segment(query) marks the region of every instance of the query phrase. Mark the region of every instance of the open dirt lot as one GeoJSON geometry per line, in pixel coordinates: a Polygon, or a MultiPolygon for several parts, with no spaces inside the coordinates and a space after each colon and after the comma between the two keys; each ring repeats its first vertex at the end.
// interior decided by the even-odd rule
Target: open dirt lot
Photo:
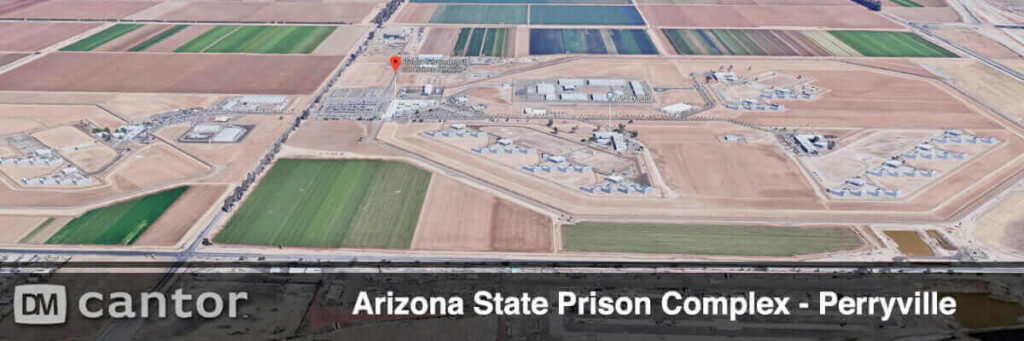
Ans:
{"type": "Polygon", "coordinates": [[[177,150],[164,144],[156,143],[136,150],[125,157],[123,161],[119,162],[107,176],[107,181],[116,184],[122,188],[139,189],[171,183],[176,180],[180,180],[205,174],[210,169],[200,162],[177,150]]]}
{"type": "Polygon", "coordinates": [[[159,1],[147,1],[133,0],[129,1],[121,0],[29,0],[16,5],[0,7],[0,18],[43,18],[66,19],[120,19],[147,8],[156,5],[159,1]]]}
{"type": "Polygon", "coordinates": [[[386,59],[379,62],[361,58],[360,61],[353,64],[345,71],[336,83],[336,87],[354,87],[385,86],[390,82],[394,74],[392,69],[386,63],[386,59]]]}
{"type": "Polygon", "coordinates": [[[36,216],[6,215],[0,216],[0,226],[2,226],[2,233],[0,233],[0,244],[12,244],[16,243],[27,234],[46,221],[48,217],[36,216]]]}
{"type": "Polygon", "coordinates": [[[0,53],[0,67],[16,61],[28,55],[23,53],[0,53]]]}
{"type": "Polygon", "coordinates": [[[227,2],[219,1],[185,1],[185,5],[174,2],[165,2],[150,11],[132,17],[138,19],[186,20],[209,21],[283,22],[328,22],[361,23],[367,20],[373,10],[381,2],[374,0],[357,0],[353,1],[233,1],[227,2]]]}
{"type": "Polygon", "coordinates": [[[0,135],[6,135],[49,127],[76,122],[80,120],[87,120],[104,127],[111,127],[115,128],[125,123],[114,116],[93,105],[56,105],[34,104],[0,104],[0,135]]]}
{"type": "Polygon", "coordinates": [[[1001,113],[1007,115],[1016,116],[1018,122],[1024,123],[1024,103],[1020,98],[1020,94],[1024,93],[1024,85],[1012,78],[984,64],[971,60],[961,60],[938,60],[918,61],[921,65],[933,66],[941,72],[943,77],[947,77],[951,84],[961,89],[984,104],[1001,113]]]}
{"type": "Polygon", "coordinates": [[[208,211],[219,209],[219,199],[230,186],[224,185],[191,185],[187,191],[180,197],[149,227],[131,245],[158,246],[168,246],[175,245],[208,211]]]}
{"type": "Polygon", "coordinates": [[[0,75],[0,90],[27,91],[137,92],[208,93],[283,94],[307,94],[313,92],[341,60],[340,56],[248,55],[166,54],[123,53],[51,53],[35,61],[0,75]]]}
{"type": "Polygon", "coordinates": [[[1017,252],[1024,252],[1024,213],[1019,209],[1024,206],[1024,193],[1018,192],[1009,196],[998,205],[987,212],[978,219],[976,230],[976,235],[985,242],[998,247],[1017,252]]]}
{"type": "Polygon", "coordinates": [[[363,37],[369,29],[369,26],[359,25],[352,25],[348,26],[339,26],[311,53],[314,55],[348,55],[353,48],[363,37]]]}
{"type": "Polygon", "coordinates": [[[358,121],[329,121],[311,120],[305,122],[289,139],[286,146],[302,149],[333,152],[342,152],[373,156],[392,155],[391,151],[375,143],[360,142],[360,139],[370,139],[369,133],[370,129],[368,122],[358,121]]]}
{"type": "MultiPolygon", "coordinates": [[[[911,7],[889,6],[884,8],[883,11],[899,17],[907,21],[922,22],[957,22],[961,21],[960,15],[955,10],[950,7],[911,7]]],[[[922,2],[914,0],[920,4],[922,2]]]]}
{"type": "Polygon", "coordinates": [[[37,51],[62,41],[93,28],[99,26],[99,24],[93,23],[53,23],[31,22],[2,22],[0,25],[0,50],[5,51],[37,51]]]}
{"type": "Polygon", "coordinates": [[[488,193],[444,176],[435,176],[431,184],[412,245],[412,249],[431,250],[501,251],[532,251],[536,252],[551,251],[552,245],[552,222],[550,218],[488,193]]]}
{"type": "Polygon", "coordinates": [[[221,95],[197,94],[109,93],[86,93],[32,92],[12,91],[0,93],[0,119],[10,111],[28,111],[18,116],[29,116],[37,119],[54,120],[58,123],[72,123],[84,118],[94,122],[99,126],[113,129],[126,123],[107,113],[102,108],[109,110],[119,117],[129,120],[142,120],[154,114],[182,108],[197,107],[207,107],[223,99],[221,95]],[[108,117],[104,120],[98,120],[92,112],[96,112],[108,117]],[[13,103],[32,103],[20,105],[13,103]],[[96,104],[90,105],[82,103],[96,104]]]}
{"type": "Polygon", "coordinates": [[[860,6],[738,6],[674,5],[640,5],[638,7],[650,25],[660,27],[810,27],[861,29],[900,29],[899,25],[860,6]]]}
{"type": "Polygon", "coordinates": [[[399,23],[420,24],[429,22],[430,19],[437,7],[437,4],[423,3],[408,3],[403,5],[399,11],[391,17],[390,23],[399,23]]]}
{"type": "Polygon", "coordinates": [[[461,29],[457,27],[430,27],[426,38],[419,52],[421,54],[434,54],[451,55],[453,51],[453,47],[456,40],[461,29]]]}
{"type": "Polygon", "coordinates": [[[988,38],[969,28],[960,28],[958,29],[946,29],[933,31],[940,36],[951,41],[956,44],[963,46],[985,57],[998,59],[1007,58],[1020,58],[1018,54],[996,41],[988,38]]]}

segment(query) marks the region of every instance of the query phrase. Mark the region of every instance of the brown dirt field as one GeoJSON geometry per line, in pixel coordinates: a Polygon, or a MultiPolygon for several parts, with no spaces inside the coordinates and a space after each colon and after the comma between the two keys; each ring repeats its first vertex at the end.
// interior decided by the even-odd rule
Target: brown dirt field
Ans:
{"type": "Polygon", "coordinates": [[[898,231],[888,230],[883,233],[892,240],[897,243],[900,252],[909,256],[934,256],[934,253],[931,249],[921,238],[917,231],[898,231]]]}
{"type": "Polygon", "coordinates": [[[0,90],[27,91],[137,92],[207,93],[286,94],[311,94],[340,62],[343,57],[323,56],[263,55],[238,55],[114,53],[51,53],[35,61],[0,75],[0,90]]]}
{"type": "Polygon", "coordinates": [[[935,78],[936,76],[912,61],[907,59],[899,58],[852,58],[848,59],[840,59],[847,63],[885,70],[909,74],[916,76],[928,78],[935,78]]]}
{"type": "Polygon", "coordinates": [[[435,174],[428,191],[412,245],[412,249],[433,250],[484,251],[492,250],[491,224],[497,199],[495,196],[442,175],[435,174]]]}
{"type": "Polygon", "coordinates": [[[118,155],[115,150],[99,142],[80,130],[69,126],[64,126],[52,129],[48,129],[31,135],[44,144],[55,149],[65,158],[89,173],[97,171],[114,161],[118,155]]]}
{"type": "Polygon", "coordinates": [[[205,25],[193,25],[156,44],[147,49],[146,52],[172,52],[179,47],[190,41],[211,28],[213,26],[205,25]]]}
{"type": "Polygon", "coordinates": [[[173,246],[196,224],[198,220],[210,210],[218,209],[218,201],[230,186],[224,185],[193,185],[162,214],[132,245],[151,246],[173,246]]]}
{"type": "Polygon", "coordinates": [[[988,58],[1002,59],[1003,58],[1020,58],[1021,56],[998,42],[988,38],[972,30],[966,29],[947,29],[934,31],[940,36],[969,49],[988,58]]]}
{"type": "Polygon", "coordinates": [[[1017,192],[1011,195],[1006,198],[995,207],[978,218],[977,226],[975,232],[978,237],[986,243],[1002,248],[1018,252],[1024,252],[1024,213],[1019,209],[1024,206],[1024,193],[1017,192]]]}
{"type": "MultiPolygon", "coordinates": [[[[33,103],[33,105],[26,105],[22,107],[33,107],[49,108],[45,112],[41,109],[32,111],[41,113],[42,117],[58,119],[65,119],[67,123],[77,121],[66,117],[77,118],[80,111],[74,108],[92,107],[107,117],[106,122],[97,120],[90,115],[88,119],[102,126],[113,128],[126,123],[109,114],[99,108],[81,103],[92,103],[103,107],[128,120],[140,120],[157,113],[183,108],[194,107],[207,107],[221,100],[223,96],[215,95],[128,93],[68,93],[46,92],[0,92],[0,103],[33,103]],[[70,115],[63,115],[67,110],[70,115]]],[[[11,105],[0,104],[0,109],[10,110],[11,105]]],[[[6,114],[0,110],[0,120],[6,114]]]]}
{"type": "MultiPolygon", "coordinates": [[[[238,124],[255,125],[242,142],[235,144],[209,144],[175,143],[176,146],[209,163],[218,166],[214,173],[197,181],[221,183],[241,181],[244,177],[266,153],[268,149],[294,121],[294,117],[289,115],[279,120],[277,115],[250,115],[234,122],[238,124]]],[[[174,131],[160,131],[157,135],[172,141],[179,136],[168,136],[174,131]]]]}
{"type": "Polygon", "coordinates": [[[419,24],[428,23],[438,4],[420,3],[405,3],[402,7],[391,19],[389,22],[394,23],[398,23],[419,24]]]}
{"type": "Polygon", "coordinates": [[[198,176],[206,172],[210,169],[198,161],[164,144],[153,144],[134,151],[117,164],[107,176],[107,181],[114,183],[123,188],[140,189],[169,183],[175,180],[198,176]]]}
{"type": "Polygon", "coordinates": [[[117,52],[126,51],[135,46],[145,41],[151,37],[169,28],[173,27],[173,25],[146,25],[104,44],[93,50],[97,52],[117,52]]]}
{"type": "Polygon", "coordinates": [[[312,22],[329,22],[362,23],[371,13],[379,1],[361,1],[330,2],[308,1],[302,2],[280,1],[224,2],[202,1],[193,1],[181,8],[162,13],[158,17],[145,19],[217,21],[259,21],[312,22]]]}
{"type": "Polygon", "coordinates": [[[772,201],[781,207],[794,208],[821,208],[820,203],[814,188],[799,171],[799,166],[782,151],[770,135],[721,123],[703,123],[694,125],[667,127],[643,124],[635,124],[630,127],[639,131],[639,139],[650,150],[662,176],[672,189],[683,196],[706,198],[711,201],[727,198],[731,200],[772,201]],[[721,141],[725,134],[748,136],[746,143],[728,143],[721,141]]]}
{"type": "MultiPolygon", "coordinates": [[[[953,78],[951,83],[993,109],[1007,115],[1014,115],[1018,118],[1018,122],[1024,122],[1024,105],[1020,98],[1020,94],[1024,93],[1024,85],[1012,78],[988,66],[976,61],[955,59],[957,60],[918,60],[919,64],[935,66],[943,73],[953,78]]],[[[1016,65],[1009,62],[1003,62],[1009,65],[1016,65]]],[[[1016,64],[1024,67],[1024,63],[1016,64]]]]}
{"type": "Polygon", "coordinates": [[[157,1],[142,1],[136,0],[128,1],[106,0],[49,0],[34,5],[4,13],[0,13],[0,18],[46,18],[69,19],[120,19],[157,4],[157,1]]]}
{"type": "Polygon", "coordinates": [[[961,17],[955,10],[950,7],[928,7],[918,8],[910,7],[890,6],[884,8],[883,11],[894,15],[909,21],[922,22],[961,22],[961,17]]]}
{"type": "Polygon", "coordinates": [[[381,63],[363,60],[361,58],[362,62],[357,62],[351,65],[342,75],[336,83],[340,87],[356,87],[379,86],[385,86],[390,82],[394,74],[392,69],[385,64],[381,63]]]}
{"type": "Polygon", "coordinates": [[[0,104],[0,135],[6,135],[30,130],[76,122],[80,120],[88,120],[102,126],[116,127],[125,123],[94,105],[58,105],[0,104]]]}
{"type": "Polygon", "coordinates": [[[901,29],[899,25],[883,17],[857,6],[744,6],[670,5],[640,5],[639,8],[650,25],[660,27],[803,27],[881,29],[901,29]]]}
{"type": "Polygon", "coordinates": [[[553,251],[552,231],[553,227],[551,218],[506,200],[500,199],[494,206],[494,214],[491,221],[491,230],[492,246],[493,250],[506,251],[540,252],[553,251]]]}
{"type": "Polygon", "coordinates": [[[0,234],[0,244],[13,244],[18,242],[22,238],[44,222],[48,217],[40,216],[2,215],[0,218],[0,224],[3,228],[0,234]]]}
{"type": "Polygon", "coordinates": [[[8,64],[18,60],[28,55],[29,54],[17,53],[0,53],[0,67],[8,64]]]}
{"type": "Polygon", "coordinates": [[[338,26],[333,33],[324,40],[312,53],[314,55],[348,55],[353,48],[363,37],[369,29],[369,26],[359,25],[352,25],[348,26],[338,26]]]}
{"type": "Polygon", "coordinates": [[[428,34],[419,52],[421,54],[432,54],[451,55],[453,51],[453,47],[461,28],[453,27],[430,27],[428,34]]]}
{"type": "Polygon", "coordinates": [[[0,145],[0,158],[7,158],[12,157],[19,156],[21,153],[17,151],[17,149],[10,145],[0,145]]]}
{"type": "Polygon", "coordinates": [[[0,50],[5,51],[38,51],[62,41],[100,25],[95,23],[52,23],[30,22],[0,22],[0,50]]]}
{"type": "Polygon", "coordinates": [[[369,136],[370,123],[359,121],[331,121],[311,120],[303,123],[301,127],[290,137],[286,145],[298,148],[336,152],[347,152],[366,155],[393,155],[391,151],[375,143],[369,142],[359,142],[360,138],[372,140],[369,136]]]}

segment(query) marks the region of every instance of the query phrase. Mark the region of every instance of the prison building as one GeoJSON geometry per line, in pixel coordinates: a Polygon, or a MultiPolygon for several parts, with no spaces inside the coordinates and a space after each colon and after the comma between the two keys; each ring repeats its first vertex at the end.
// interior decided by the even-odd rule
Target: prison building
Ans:
{"type": "Polygon", "coordinates": [[[883,165],[893,168],[897,168],[903,165],[903,162],[899,160],[887,160],[883,162],[883,165]]]}
{"type": "Polygon", "coordinates": [[[496,140],[497,144],[504,146],[508,146],[512,144],[514,142],[512,139],[504,138],[500,138],[496,140]]]}
{"type": "Polygon", "coordinates": [[[484,149],[479,147],[475,147],[471,148],[471,151],[478,153],[483,153],[484,151],[484,149]]]}
{"type": "Polygon", "coordinates": [[[840,189],[830,188],[826,191],[834,195],[842,197],[846,195],[846,190],[844,189],[840,189]]]}
{"type": "Polygon", "coordinates": [[[557,155],[547,156],[547,160],[556,163],[561,163],[566,161],[566,157],[557,155]]]}
{"type": "Polygon", "coordinates": [[[564,93],[560,95],[560,100],[565,101],[580,101],[580,102],[589,100],[589,96],[587,94],[581,93],[564,93]]]}
{"type": "Polygon", "coordinates": [[[867,174],[877,176],[883,176],[884,174],[884,172],[880,169],[872,169],[874,170],[870,170],[866,171],[867,174]]]}
{"type": "Polygon", "coordinates": [[[535,166],[523,166],[522,168],[527,171],[533,173],[534,173],[537,171],[537,167],[535,166]]]}
{"type": "Polygon", "coordinates": [[[606,177],[606,180],[613,183],[620,183],[624,181],[625,180],[624,177],[615,175],[610,176],[606,177]]]}
{"type": "Polygon", "coordinates": [[[588,79],[588,84],[591,86],[614,87],[623,87],[627,86],[627,82],[623,79],[588,79]]]}
{"type": "Polygon", "coordinates": [[[638,192],[643,194],[647,194],[653,190],[653,187],[649,186],[642,186],[637,189],[638,192]]]}
{"type": "Polygon", "coordinates": [[[217,143],[231,143],[238,142],[246,133],[246,129],[239,127],[229,127],[224,129],[215,135],[211,140],[212,142],[217,143]]]}
{"type": "Polygon", "coordinates": [[[613,134],[611,138],[612,142],[613,149],[617,152],[621,152],[627,150],[628,146],[626,140],[622,134],[613,134]]]}
{"type": "Polygon", "coordinates": [[[582,186],[581,185],[580,190],[590,193],[594,193],[596,189],[596,187],[590,186],[582,186]]]}
{"type": "Polygon", "coordinates": [[[895,197],[897,197],[901,195],[901,191],[899,189],[895,189],[893,190],[885,190],[885,194],[888,196],[895,197]]]}
{"type": "Polygon", "coordinates": [[[860,178],[853,178],[846,180],[846,183],[855,186],[863,186],[867,183],[864,179],[860,178]]]}
{"type": "Polygon", "coordinates": [[[959,136],[963,135],[963,132],[959,130],[955,129],[947,129],[946,131],[945,129],[945,134],[953,136],[959,136]]]}
{"type": "Polygon", "coordinates": [[[918,144],[916,147],[916,149],[923,151],[932,151],[934,148],[934,146],[929,144],[918,144]]]}

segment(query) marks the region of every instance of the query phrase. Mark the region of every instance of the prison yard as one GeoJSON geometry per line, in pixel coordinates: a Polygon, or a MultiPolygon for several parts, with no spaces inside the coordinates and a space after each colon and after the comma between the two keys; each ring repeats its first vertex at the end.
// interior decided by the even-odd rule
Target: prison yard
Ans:
{"type": "MultiPolygon", "coordinates": [[[[174,52],[285,54],[310,54],[329,36],[336,30],[337,26],[233,25],[205,25],[196,27],[204,32],[173,49],[174,52]]],[[[190,25],[163,25],[117,24],[66,47],[61,51],[85,51],[104,50],[126,52],[143,52],[169,39],[191,27],[190,25]]]]}
{"type": "Polygon", "coordinates": [[[282,159],[275,164],[214,239],[218,243],[331,248],[378,248],[409,249],[431,177],[430,173],[405,163],[375,160],[353,160],[335,161],[282,159]]]}
{"type": "Polygon", "coordinates": [[[671,254],[726,255],[735,256],[768,256],[783,257],[853,250],[861,246],[863,241],[850,229],[843,227],[806,227],[751,225],[707,225],[582,222],[577,224],[562,226],[563,246],[566,251],[671,254]]]}
{"type": "MultiPolygon", "coordinates": [[[[116,245],[130,245],[168,209],[188,188],[187,186],[168,190],[109,206],[91,210],[69,222],[47,240],[46,244],[93,244],[116,245]]],[[[49,224],[45,223],[40,228],[44,228],[49,224]]]]}

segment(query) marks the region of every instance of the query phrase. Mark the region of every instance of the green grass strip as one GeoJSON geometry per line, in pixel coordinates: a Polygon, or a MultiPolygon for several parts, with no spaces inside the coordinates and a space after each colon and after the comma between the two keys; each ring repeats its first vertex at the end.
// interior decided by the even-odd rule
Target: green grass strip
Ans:
{"type": "Polygon", "coordinates": [[[187,28],[190,25],[176,25],[172,27],[163,31],[149,39],[129,49],[129,51],[134,52],[144,51],[153,46],[187,28]]]}
{"type": "Polygon", "coordinates": [[[90,51],[128,33],[140,28],[145,25],[139,24],[118,24],[92,35],[84,39],[62,48],[61,51],[90,51]]]}
{"type": "Polygon", "coordinates": [[[496,42],[492,51],[490,55],[498,57],[503,57],[505,49],[507,33],[508,29],[503,28],[499,29],[494,29],[497,31],[496,36],[496,42]]]}
{"type": "Polygon", "coordinates": [[[684,55],[694,55],[698,54],[696,49],[692,45],[692,44],[686,36],[684,30],[680,29],[663,29],[662,31],[669,41],[676,53],[684,55]]]}
{"type": "Polygon", "coordinates": [[[267,26],[242,26],[237,30],[222,39],[203,51],[203,52],[224,53],[241,52],[245,50],[247,44],[257,39],[262,39],[261,35],[265,35],[271,28],[267,26]]]}
{"type": "Polygon", "coordinates": [[[497,32],[495,28],[489,28],[485,34],[485,38],[483,46],[480,55],[487,56],[493,56],[493,51],[495,43],[495,40],[497,32]]]}
{"type": "Polygon", "coordinates": [[[46,241],[47,244],[80,244],[129,245],[154,222],[186,191],[188,187],[179,187],[140,198],[101,208],[94,209],[73,220],[63,227],[46,241]]]}
{"type": "Polygon", "coordinates": [[[924,7],[924,6],[920,4],[910,0],[889,0],[892,2],[904,7],[924,7]]]}
{"type": "Polygon", "coordinates": [[[238,29],[241,26],[233,25],[224,25],[220,26],[215,26],[174,50],[174,52],[201,52],[211,45],[230,33],[238,29]]]}

